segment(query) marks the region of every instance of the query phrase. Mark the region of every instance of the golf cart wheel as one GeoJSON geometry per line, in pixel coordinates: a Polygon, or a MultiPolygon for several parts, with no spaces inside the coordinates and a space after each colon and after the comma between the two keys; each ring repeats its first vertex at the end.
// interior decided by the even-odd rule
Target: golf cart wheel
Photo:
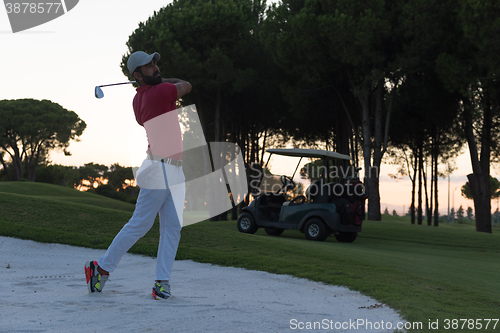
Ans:
{"type": "Polygon", "coordinates": [[[357,237],[358,233],[356,232],[334,232],[335,238],[340,242],[352,243],[357,237]]]}
{"type": "Polygon", "coordinates": [[[284,229],[281,228],[267,227],[266,226],[265,230],[268,235],[274,236],[278,236],[282,234],[284,230],[284,229]]]}
{"type": "Polygon", "coordinates": [[[258,226],[256,224],[253,216],[249,213],[244,212],[240,215],[238,219],[237,224],[239,231],[245,233],[253,234],[258,230],[258,226]]]}
{"type": "Polygon", "coordinates": [[[330,232],[321,219],[313,218],[306,223],[304,230],[305,235],[307,239],[311,240],[320,241],[324,241],[328,236],[330,232]]]}

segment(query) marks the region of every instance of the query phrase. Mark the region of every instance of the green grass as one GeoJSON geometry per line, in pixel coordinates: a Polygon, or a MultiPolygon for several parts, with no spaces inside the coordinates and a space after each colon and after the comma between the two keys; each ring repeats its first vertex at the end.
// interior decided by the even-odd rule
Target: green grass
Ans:
{"type": "Polygon", "coordinates": [[[133,212],[135,205],[121,201],[90,193],[82,192],[66,187],[43,183],[36,183],[25,181],[27,182],[0,182],[0,193],[18,194],[35,198],[46,199],[89,205],[93,207],[95,206],[133,212]]]}
{"type": "MultiPolygon", "coordinates": [[[[382,222],[367,221],[363,225],[363,231],[353,244],[338,243],[333,237],[324,242],[309,242],[299,231],[286,231],[279,237],[268,236],[262,229],[253,235],[239,233],[234,222],[202,222],[183,228],[177,259],[191,259],[196,261],[292,275],[330,284],[347,286],[388,305],[399,311],[406,320],[422,322],[425,329],[429,320],[464,319],[498,318],[500,303],[500,234],[496,227],[493,234],[477,233],[471,225],[442,225],[438,227],[411,225],[408,219],[384,215],[382,222]]],[[[0,183],[0,235],[95,248],[106,248],[123,225],[131,216],[130,206],[110,199],[53,185],[23,182],[19,183],[0,183]]],[[[154,256],[157,250],[158,228],[156,224],[150,232],[136,243],[131,252],[154,256]]],[[[441,326],[440,330],[423,330],[431,332],[451,332],[441,326]]]]}

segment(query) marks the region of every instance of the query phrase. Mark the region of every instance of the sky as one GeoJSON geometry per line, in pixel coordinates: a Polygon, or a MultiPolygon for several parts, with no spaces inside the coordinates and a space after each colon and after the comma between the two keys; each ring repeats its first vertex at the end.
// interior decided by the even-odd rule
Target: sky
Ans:
{"type": "MultiPolygon", "coordinates": [[[[137,165],[129,152],[147,146],[144,129],[136,124],[131,103],[136,91],[132,85],[126,85],[103,88],[105,97],[97,100],[94,96],[94,86],[128,81],[120,69],[121,57],[128,52],[126,45],[128,38],[138,26],[139,22],[143,22],[171,1],[149,0],[142,1],[122,0],[87,0],[81,1],[70,11],[54,20],[22,32],[12,33],[6,10],[0,8],[0,61],[2,65],[2,79],[0,83],[0,99],[18,99],[27,98],[51,100],[76,113],[88,125],[79,142],[71,142],[69,149],[73,156],[52,152],[49,159],[55,164],[78,166],[91,162],[107,165],[118,163],[125,166],[137,165]]],[[[407,179],[397,181],[389,178],[388,173],[395,173],[396,167],[384,164],[381,168],[381,181],[380,185],[382,209],[396,210],[400,214],[407,210],[411,199],[411,182],[407,179]]],[[[468,150],[456,160],[457,169],[451,176],[451,196],[456,208],[460,205],[473,207],[473,202],[460,196],[460,188],[467,180],[466,175],[472,171],[468,150]]],[[[439,192],[441,214],[446,214],[448,202],[448,179],[440,179],[439,192]]],[[[492,175],[498,177],[500,172],[492,168],[492,175]]],[[[497,208],[497,202],[492,202],[493,210],[497,208]]],[[[162,73],[165,78],[169,73],[162,73]]]]}

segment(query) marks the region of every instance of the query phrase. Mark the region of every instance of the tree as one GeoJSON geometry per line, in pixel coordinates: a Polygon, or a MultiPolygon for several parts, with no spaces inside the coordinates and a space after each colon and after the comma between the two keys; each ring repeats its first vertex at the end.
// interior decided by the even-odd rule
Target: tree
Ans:
{"type": "Polygon", "coordinates": [[[330,179],[331,170],[325,170],[323,163],[324,163],[322,159],[316,159],[316,160],[305,164],[299,171],[299,173],[302,179],[307,179],[312,183],[324,177],[324,179],[331,181],[341,181],[338,179],[330,179]]]}
{"type": "Polygon", "coordinates": [[[389,215],[389,211],[387,207],[386,207],[383,213],[383,214],[388,215],[389,215]]]}
{"type": "Polygon", "coordinates": [[[409,173],[412,184],[412,223],[415,223],[415,213],[417,213],[418,224],[422,224],[424,208],[427,210],[428,225],[432,225],[432,214],[434,213],[434,225],[438,227],[438,198],[437,193],[438,189],[439,163],[444,164],[450,159],[456,157],[460,151],[464,141],[458,128],[457,116],[458,110],[458,101],[455,95],[448,92],[432,71],[408,74],[398,88],[395,96],[394,107],[393,125],[390,135],[390,144],[397,150],[389,154],[396,163],[406,162],[402,165],[404,175],[409,173]],[[426,170],[429,160],[431,181],[429,193],[426,170]],[[415,205],[415,195],[418,188],[418,205],[415,205]]]}
{"type": "Polygon", "coordinates": [[[387,148],[387,141],[391,112],[392,88],[398,85],[401,65],[396,65],[397,56],[402,49],[402,36],[396,23],[402,1],[373,1],[368,4],[366,1],[339,0],[335,1],[318,0],[295,1],[286,0],[268,10],[262,35],[266,37],[266,44],[271,50],[276,61],[289,68],[291,73],[301,73],[306,80],[315,84],[312,88],[324,90],[328,88],[338,100],[332,111],[338,113],[343,112],[358,142],[362,145],[366,188],[368,195],[368,220],[381,220],[379,184],[380,165],[387,148]]]}
{"type": "Polygon", "coordinates": [[[464,212],[465,212],[463,207],[461,204],[460,206],[456,213],[456,216],[459,221],[462,221],[464,217],[464,212]]]}
{"type": "Polygon", "coordinates": [[[470,220],[473,220],[474,218],[473,213],[473,209],[471,207],[467,207],[466,214],[467,214],[467,218],[470,220]]]}
{"type": "MultiPolygon", "coordinates": [[[[490,176],[490,199],[496,199],[500,197],[500,182],[497,178],[490,176]]],[[[473,195],[471,190],[471,186],[468,180],[461,188],[461,195],[468,199],[473,200],[473,195]]]]}
{"type": "Polygon", "coordinates": [[[394,216],[399,216],[394,208],[392,214],[394,216]]]}
{"type": "Polygon", "coordinates": [[[107,173],[109,168],[105,165],[100,164],[96,164],[91,162],[92,163],[87,163],[83,166],[79,167],[78,171],[80,176],[79,179],[79,187],[87,189],[87,190],[95,188],[104,183],[106,171],[107,173]]]}
{"type": "Polygon", "coordinates": [[[36,181],[46,183],[72,187],[76,187],[80,182],[80,174],[78,168],[70,166],[56,165],[40,165],[37,171],[36,181]]]}
{"type": "Polygon", "coordinates": [[[25,178],[31,181],[35,181],[38,166],[47,159],[50,151],[56,149],[63,150],[66,155],[70,155],[68,148],[71,140],[78,141],[77,137],[81,136],[86,126],[85,122],[79,118],[75,112],[66,110],[58,104],[47,100],[21,99],[17,100],[0,100],[0,161],[9,179],[18,180],[25,178]],[[5,155],[9,157],[15,171],[11,174],[7,165],[9,161],[5,159],[5,155]]]}
{"type": "Polygon", "coordinates": [[[441,53],[449,51],[456,37],[450,30],[456,20],[448,14],[456,7],[456,1],[444,0],[424,0],[420,1],[405,1],[398,21],[405,39],[404,50],[398,60],[403,69],[400,84],[396,92],[390,136],[391,144],[408,152],[412,163],[407,167],[412,181],[412,198],[413,204],[417,201],[417,205],[412,205],[412,223],[416,223],[414,214],[418,215],[418,223],[422,223],[422,209],[427,208],[428,225],[432,225],[432,218],[434,214],[434,225],[438,226],[439,218],[438,187],[439,165],[454,157],[459,151],[464,141],[457,117],[459,99],[456,92],[448,91],[436,71],[436,60],[441,53]],[[431,182],[428,187],[425,166],[430,164],[429,171],[431,182]],[[418,200],[413,199],[418,191],[418,200]],[[422,190],[425,194],[425,204],[423,199],[422,190]],[[410,171],[413,167],[413,178],[410,171]]]}
{"type": "Polygon", "coordinates": [[[455,219],[455,215],[456,216],[454,207],[453,206],[450,210],[450,216],[448,218],[449,221],[453,221],[454,223],[455,219]]]}
{"type": "Polygon", "coordinates": [[[128,202],[135,204],[138,196],[139,188],[133,185],[134,175],[131,167],[126,167],[120,166],[117,162],[103,173],[103,177],[108,180],[106,184],[101,183],[99,186],[94,189],[89,189],[98,194],[128,202]]]}
{"type": "Polygon", "coordinates": [[[106,171],[104,172],[103,176],[108,179],[108,184],[117,191],[125,188],[130,185],[130,183],[134,178],[133,172],[131,167],[125,167],[121,166],[117,163],[115,163],[106,171]]]}
{"type": "Polygon", "coordinates": [[[500,49],[500,5],[498,1],[487,0],[483,1],[461,0],[456,5],[449,16],[455,18],[454,24],[450,25],[450,34],[455,36],[453,48],[441,54],[436,61],[440,75],[450,91],[455,91],[461,94],[462,117],[463,127],[468,143],[473,173],[468,175],[476,216],[476,231],[492,233],[491,218],[490,162],[497,157],[499,131],[495,131],[500,122],[500,84],[497,78],[500,71],[500,60],[498,56],[500,49]]]}

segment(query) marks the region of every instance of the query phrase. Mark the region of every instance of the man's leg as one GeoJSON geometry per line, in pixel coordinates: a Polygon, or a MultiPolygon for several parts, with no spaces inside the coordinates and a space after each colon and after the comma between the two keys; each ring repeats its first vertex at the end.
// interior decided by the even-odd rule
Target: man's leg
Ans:
{"type": "Polygon", "coordinates": [[[98,266],[109,273],[114,271],[122,257],[134,244],[150,230],[154,222],[156,216],[165,201],[167,194],[167,190],[154,190],[142,188],[140,192],[132,218],[128,222],[115,237],[112,243],[103,257],[98,260],[98,266]]]}
{"type": "Polygon", "coordinates": [[[157,258],[156,281],[169,281],[180,239],[180,233],[182,226],[183,213],[185,197],[185,190],[184,175],[181,167],[166,166],[170,193],[161,207],[159,211],[160,221],[160,237],[157,258]]]}

